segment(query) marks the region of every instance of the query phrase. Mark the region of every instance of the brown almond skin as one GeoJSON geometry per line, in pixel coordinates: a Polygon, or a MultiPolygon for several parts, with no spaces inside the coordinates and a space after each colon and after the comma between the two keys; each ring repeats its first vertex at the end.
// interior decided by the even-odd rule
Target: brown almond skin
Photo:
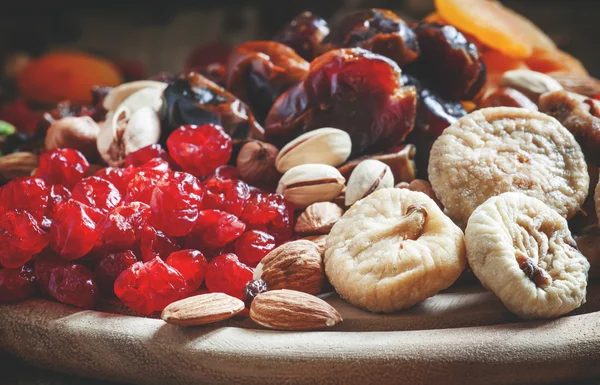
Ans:
{"type": "Polygon", "coordinates": [[[186,298],[172,303],[165,308],[161,313],[161,317],[165,322],[176,325],[185,326],[198,326],[222,321],[231,318],[245,309],[245,303],[237,298],[221,293],[208,293],[186,298]]]}
{"type": "Polygon", "coordinates": [[[282,330],[316,330],[331,327],[342,321],[342,318],[336,309],[321,299],[312,295],[301,292],[290,290],[272,290],[260,294],[253,300],[250,310],[250,318],[258,324],[271,329],[282,330]]]}
{"type": "Polygon", "coordinates": [[[328,202],[317,202],[307,207],[305,211],[299,216],[294,227],[294,231],[300,234],[308,235],[313,234],[327,234],[336,222],[340,219],[343,214],[343,209],[334,203],[328,202]]]}

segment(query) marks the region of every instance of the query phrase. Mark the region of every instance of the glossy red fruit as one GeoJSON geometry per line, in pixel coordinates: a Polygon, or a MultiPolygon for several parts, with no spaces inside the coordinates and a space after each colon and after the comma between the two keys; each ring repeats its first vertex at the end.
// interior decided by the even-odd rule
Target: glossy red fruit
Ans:
{"type": "Polygon", "coordinates": [[[158,257],[164,260],[172,253],[182,249],[176,239],[168,236],[161,231],[151,226],[144,226],[139,237],[139,247],[142,260],[146,262],[158,257]]]}
{"type": "Polygon", "coordinates": [[[56,209],[59,203],[67,201],[72,197],[71,191],[62,185],[52,185],[49,191],[48,196],[48,206],[46,212],[46,216],[49,218],[54,218],[56,214],[56,209]]]}
{"type": "Polygon", "coordinates": [[[228,212],[239,217],[242,213],[247,202],[250,197],[250,192],[249,187],[245,182],[234,179],[223,179],[213,176],[204,181],[206,192],[204,199],[203,207],[209,209],[216,209],[228,212]]]}
{"type": "Polygon", "coordinates": [[[80,180],[81,180],[89,168],[89,164],[85,157],[77,150],[68,148],[52,149],[44,153],[40,157],[40,164],[34,176],[45,180],[48,185],[61,184],[70,189],[80,180]]]}
{"type": "Polygon", "coordinates": [[[222,292],[237,298],[243,299],[243,290],[248,281],[252,280],[254,270],[239,261],[238,257],[234,254],[225,254],[215,258],[209,263],[205,277],[206,285],[210,292],[222,292]]]}
{"type": "Polygon", "coordinates": [[[103,217],[101,213],[90,207],[73,199],[71,199],[66,202],[61,202],[56,211],[56,216],[50,228],[51,246],[63,259],[70,260],[74,260],[82,257],[92,250],[99,240],[101,235],[98,228],[97,224],[103,217]]]}
{"type": "Polygon", "coordinates": [[[254,267],[261,261],[264,256],[274,249],[277,245],[275,238],[269,234],[261,231],[254,230],[250,230],[241,235],[235,242],[235,254],[238,256],[239,260],[247,265],[254,267]]]}
{"type": "Polygon", "coordinates": [[[6,211],[17,209],[25,210],[35,217],[38,221],[42,220],[48,205],[48,197],[49,189],[43,179],[28,177],[23,177],[12,180],[0,188],[0,214],[6,211]]]}
{"type": "Polygon", "coordinates": [[[35,277],[32,268],[28,266],[24,266],[12,269],[8,268],[0,270],[0,303],[9,303],[21,301],[32,296],[36,291],[35,277]]]}
{"type": "Polygon", "coordinates": [[[201,248],[216,249],[222,248],[239,237],[245,230],[245,224],[232,214],[219,210],[200,210],[196,224],[190,236],[196,238],[200,242],[201,248]]]}
{"type": "Polygon", "coordinates": [[[126,189],[126,193],[123,199],[124,202],[132,202],[137,201],[150,204],[153,190],[159,180],[163,177],[164,173],[156,170],[143,170],[137,172],[130,180],[126,189]]]}
{"type": "Polygon", "coordinates": [[[159,158],[154,158],[156,159],[152,159],[138,167],[139,170],[152,170],[164,173],[171,171],[171,169],[170,165],[166,160],[159,158]]]}
{"type": "Polygon", "coordinates": [[[112,209],[99,224],[98,226],[102,235],[102,247],[104,251],[120,251],[134,248],[136,241],[140,239],[143,228],[148,224],[151,214],[150,206],[141,202],[132,202],[130,203],[125,203],[112,209]]]}
{"type": "Polygon", "coordinates": [[[184,236],[190,233],[198,217],[204,194],[204,190],[199,180],[192,175],[184,172],[175,172],[166,175],[157,183],[153,190],[150,205],[152,210],[153,220],[155,227],[161,230],[166,234],[170,236],[184,236]]]}
{"type": "Polygon", "coordinates": [[[135,263],[121,273],[114,283],[114,291],[118,298],[127,306],[139,313],[148,315],[157,311],[161,311],[169,304],[182,298],[187,293],[187,288],[184,277],[176,270],[165,264],[160,258],[156,258],[146,263],[140,262],[135,263]]]}
{"type": "Polygon", "coordinates": [[[37,255],[34,259],[33,267],[36,281],[40,288],[42,295],[46,297],[50,297],[49,286],[50,274],[54,268],[66,266],[68,262],[61,258],[56,254],[47,248],[45,251],[37,255]]]}
{"type": "Polygon", "coordinates": [[[140,149],[127,155],[125,162],[126,162],[126,166],[141,166],[150,161],[157,159],[161,159],[167,162],[171,166],[175,165],[175,163],[168,153],[164,150],[160,144],[154,144],[147,146],[140,149]]]}
{"type": "Polygon", "coordinates": [[[110,296],[114,294],[114,284],[118,276],[125,270],[138,261],[138,260],[134,253],[130,250],[116,253],[111,253],[104,256],[100,259],[95,267],[94,273],[97,283],[102,293],[107,296],[110,296]]]}
{"type": "Polygon", "coordinates": [[[195,291],[201,286],[204,280],[208,262],[202,253],[196,250],[186,249],[188,250],[183,250],[172,253],[166,260],[166,264],[174,268],[181,273],[185,279],[189,291],[195,291]]]}
{"type": "Polygon", "coordinates": [[[322,18],[310,12],[303,12],[297,16],[280,30],[273,40],[280,42],[294,49],[301,57],[310,62],[318,55],[318,50],[323,39],[328,35],[330,30],[326,21],[322,18]]]}
{"type": "Polygon", "coordinates": [[[72,198],[91,207],[96,208],[104,212],[106,212],[117,206],[121,200],[121,195],[116,187],[110,182],[96,176],[92,176],[83,179],[74,186],[72,190],[72,198]]]}
{"type": "Polygon", "coordinates": [[[60,302],[72,305],[86,309],[90,309],[94,308],[99,298],[99,290],[92,272],[86,266],[75,264],[71,264],[66,266],[54,268],[50,274],[49,285],[49,291],[51,296],[60,302]]]}
{"type": "Polygon", "coordinates": [[[122,195],[126,194],[126,190],[130,180],[131,180],[136,172],[136,169],[132,167],[124,168],[106,167],[97,171],[94,175],[110,182],[117,188],[122,195]]]}
{"type": "Polygon", "coordinates": [[[239,179],[239,175],[238,170],[236,167],[228,165],[222,165],[224,166],[219,166],[215,171],[213,176],[219,179],[227,180],[230,179],[239,179]]]}
{"type": "Polygon", "coordinates": [[[167,145],[170,155],[183,170],[192,174],[198,177],[206,176],[214,172],[216,168],[227,163],[231,157],[232,149],[232,141],[230,136],[225,133],[222,127],[214,124],[205,124],[200,126],[192,125],[185,125],[180,127],[171,133],[167,140],[167,145]]]}
{"type": "Polygon", "coordinates": [[[248,225],[248,229],[252,229],[264,231],[276,237],[278,243],[282,243],[290,239],[292,234],[294,206],[285,200],[283,196],[279,194],[269,194],[257,191],[252,193],[240,218],[248,225]]]}
{"type": "Polygon", "coordinates": [[[49,234],[40,228],[39,224],[33,216],[24,210],[12,210],[0,215],[0,265],[9,268],[15,268],[20,267],[32,259],[34,255],[42,251],[48,244],[50,240],[49,234]]]}

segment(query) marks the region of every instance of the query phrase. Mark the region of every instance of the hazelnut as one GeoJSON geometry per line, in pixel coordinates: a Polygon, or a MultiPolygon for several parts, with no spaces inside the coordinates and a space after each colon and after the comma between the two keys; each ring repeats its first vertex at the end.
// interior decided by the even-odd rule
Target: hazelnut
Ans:
{"type": "Polygon", "coordinates": [[[241,179],[251,184],[262,184],[275,185],[280,176],[275,167],[275,160],[279,152],[277,148],[271,144],[255,140],[247,143],[242,146],[238,155],[236,165],[241,179]]]}
{"type": "Polygon", "coordinates": [[[87,116],[79,117],[67,117],[54,121],[48,129],[45,139],[45,145],[46,149],[65,148],[71,148],[79,150],[86,158],[91,159],[97,158],[98,152],[96,143],[100,130],[100,126],[91,118],[87,116]]]}
{"type": "Polygon", "coordinates": [[[478,109],[489,107],[498,107],[502,106],[526,108],[535,111],[539,110],[538,109],[537,105],[521,92],[515,89],[507,87],[502,87],[493,90],[485,94],[478,103],[478,109]]]}

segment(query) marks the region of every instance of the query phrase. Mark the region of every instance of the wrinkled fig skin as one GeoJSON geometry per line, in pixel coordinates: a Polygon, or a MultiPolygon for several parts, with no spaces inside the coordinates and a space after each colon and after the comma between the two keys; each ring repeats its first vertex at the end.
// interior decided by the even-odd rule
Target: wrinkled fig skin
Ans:
{"type": "Polygon", "coordinates": [[[201,125],[209,123],[218,124],[236,141],[252,138],[260,139],[265,131],[256,120],[248,107],[233,95],[198,73],[191,72],[186,76],[178,78],[170,82],[169,86],[163,91],[163,107],[161,111],[162,129],[161,143],[164,143],[171,132],[181,126],[190,124],[201,125]]]}
{"type": "Polygon", "coordinates": [[[600,165],[600,109],[597,101],[583,97],[579,98],[573,96],[567,92],[562,90],[558,91],[547,92],[540,97],[539,104],[540,111],[552,116],[555,118],[573,134],[582,148],[588,162],[593,162],[596,166],[600,165]]]}
{"type": "Polygon", "coordinates": [[[310,65],[291,48],[280,43],[269,41],[251,41],[238,45],[230,54],[227,67],[226,81],[227,89],[243,101],[248,104],[258,119],[263,121],[276,99],[285,91],[305,78],[310,65]]]}
{"type": "Polygon", "coordinates": [[[405,142],[413,144],[419,149],[416,152],[415,160],[417,172],[417,177],[421,179],[427,179],[427,172],[430,150],[434,142],[448,126],[455,122],[467,113],[463,107],[459,102],[447,100],[423,85],[418,79],[406,74],[402,74],[402,81],[404,85],[411,85],[416,87],[417,91],[417,106],[415,123],[413,131],[407,137],[405,142]]]}
{"type": "Polygon", "coordinates": [[[295,18],[288,24],[282,28],[273,40],[286,45],[295,50],[297,54],[309,62],[318,56],[318,50],[322,41],[329,33],[329,28],[327,22],[320,17],[310,12],[303,12],[295,18]]]}
{"type": "Polygon", "coordinates": [[[416,89],[412,87],[402,87],[399,67],[389,59],[360,48],[330,51],[313,61],[308,75],[306,79],[283,94],[276,102],[267,117],[265,134],[268,141],[280,147],[296,137],[306,132],[323,127],[334,127],[348,132],[352,141],[352,149],[351,158],[370,152],[381,151],[399,144],[413,128],[416,106],[416,89]]]}
{"type": "Polygon", "coordinates": [[[407,72],[415,75],[421,79],[427,79],[436,86],[435,90],[446,98],[453,100],[470,100],[474,98],[486,82],[486,69],[481,57],[475,45],[466,39],[464,35],[451,25],[427,24],[420,24],[415,29],[420,49],[419,59],[406,68],[407,72]]]}
{"type": "Polygon", "coordinates": [[[419,52],[419,46],[415,34],[403,20],[392,11],[380,9],[372,9],[351,14],[343,18],[338,22],[332,25],[330,34],[322,42],[322,52],[338,48],[350,48],[361,47],[394,60],[401,67],[417,59],[419,52]]]}

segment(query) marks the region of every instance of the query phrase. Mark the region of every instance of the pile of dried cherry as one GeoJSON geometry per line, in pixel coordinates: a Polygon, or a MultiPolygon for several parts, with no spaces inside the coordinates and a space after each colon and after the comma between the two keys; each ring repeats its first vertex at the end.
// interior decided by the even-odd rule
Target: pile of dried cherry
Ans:
{"type": "Polygon", "coordinates": [[[232,153],[232,140],[219,125],[208,124],[200,126],[184,125],[169,135],[166,150],[157,144],[149,146],[128,155],[125,168],[106,167],[92,173],[88,161],[75,149],[55,149],[43,153],[34,176],[12,180],[0,189],[0,303],[19,301],[39,293],[60,302],[86,308],[94,308],[101,297],[117,296],[125,305],[144,315],[159,311],[172,302],[200,291],[219,291],[243,299],[243,288],[253,275],[253,269],[265,254],[291,238],[294,208],[282,196],[251,187],[237,177],[236,169],[227,165],[232,153]]]}

